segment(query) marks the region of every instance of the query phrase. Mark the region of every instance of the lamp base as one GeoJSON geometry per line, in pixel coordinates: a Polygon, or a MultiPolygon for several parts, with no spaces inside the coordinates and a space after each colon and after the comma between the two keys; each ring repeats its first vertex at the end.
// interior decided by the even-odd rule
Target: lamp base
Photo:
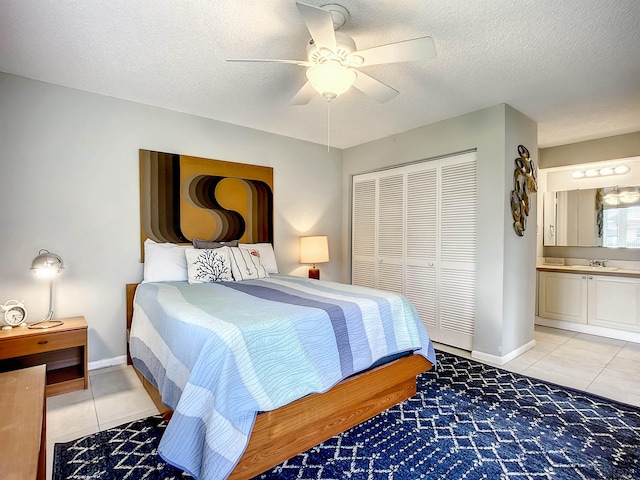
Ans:
{"type": "Polygon", "coordinates": [[[54,327],[63,325],[65,323],[61,320],[56,320],[46,319],[29,325],[28,328],[31,329],[45,329],[52,328],[54,327]]]}
{"type": "Polygon", "coordinates": [[[318,279],[320,278],[319,269],[315,267],[313,267],[309,269],[309,278],[316,279],[320,280],[318,279]]]}

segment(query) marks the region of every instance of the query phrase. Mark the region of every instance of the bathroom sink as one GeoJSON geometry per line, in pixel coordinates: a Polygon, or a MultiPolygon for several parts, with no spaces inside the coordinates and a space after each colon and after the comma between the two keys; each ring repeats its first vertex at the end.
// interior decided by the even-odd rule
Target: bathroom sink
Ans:
{"type": "Polygon", "coordinates": [[[618,267],[598,266],[573,265],[569,267],[576,270],[591,271],[601,271],[605,272],[609,271],[614,271],[618,270],[618,267]]]}

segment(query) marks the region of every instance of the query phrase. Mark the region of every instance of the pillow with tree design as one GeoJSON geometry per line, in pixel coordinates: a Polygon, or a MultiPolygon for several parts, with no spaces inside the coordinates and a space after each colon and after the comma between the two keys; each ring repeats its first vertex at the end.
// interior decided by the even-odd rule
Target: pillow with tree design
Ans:
{"type": "Polygon", "coordinates": [[[233,281],[231,266],[228,247],[223,247],[214,249],[194,249],[185,251],[187,263],[188,277],[189,283],[203,283],[229,281],[233,281]]]}

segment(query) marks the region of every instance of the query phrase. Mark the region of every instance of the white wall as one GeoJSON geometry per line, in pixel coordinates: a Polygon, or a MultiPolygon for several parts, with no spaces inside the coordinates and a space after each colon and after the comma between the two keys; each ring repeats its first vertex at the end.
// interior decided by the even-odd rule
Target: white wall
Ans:
{"type": "Polygon", "coordinates": [[[341,151],[327,152],[326,147],[211,120],[57,86],[0,73],[0,246],[0,303],[12,298],[25,299],[30,321],[41,318],[48,309],[48,285],[34,277],[29,270],[31,262],[42,247],[63,256],[67,269],[56,279],[54,309],[57,317],[84,315],[89,325],[89,360],[94,362],[125,355],[125,284],[141,281],[139,203],[139,148],[274,167],[274,243],[281,272],[306,276],[308,267],[299,265],[299,236],[303,234],[328,234],[330,241],[330,263],[319,265],[323,279],[339,280],[341,273],[341,234],[342,178],[341,151]]]}
{"type": "Polygon", "coordinates": [[[608,160],[632,157],[640,155],[640,132],[631,133],[575,143],[540,149],[539,154],[540,161],[539,168],[548,168],[571,165],[575,165],[592,162],[599,162],[608,160]]]}
{"type": "MultiPolygon", "coordinates": [[[[502,331],[502,352],[506,354],[512,352],[533,340],[536,297],[536,236],[537,200],[539,193],[530,195],[530,210],[524,235],[520,238],[514,232],[511,211],[507,211],[504,233],[504,303],[502,331]]],[[[513,188],[514,161],[518,156],[518,145],[526,146],[535,165],[538,165],[537,142],[537,125],[530,119],[507,105],[505,112],[505,177],[508,189],[508,196],[513,188]]],[[[491,332],[485,332],[484,337],[485,343],[491,343],[491,332]]]]}
{"type": "Polygon", "coordinates": [[[509,200],[513,176],[513,161],[517,156],[517,142],[526,144],[531,153],[537,151],[536,127],[534,123],[505,104],[489,108],[344,150],[343,204],[343,256],[345,260],[342,275],[344,281],[350,281],[350,251],[351,179],[352,175],[416,161],[440,157],[477,149],[478,167],[478,205],[477,312],[474,351],[501,358],[531,340],[533,335],[535,292],[535,211],[529,224],[526,241],[513,232],[509,200]],[[510,267],[513,253],[528,259],[510,267]],[[523,288],[513,291],[506,282],[515,280],[523,288]],[[504,332],[505,322],[511,322],[511,326],[504,332]],[[515,297],[505,296],[505,289],[510,294],[515,297]],[[516,313],[515,318],[504,316],[516,313]]]}
{"type": "MultiPolygon", "coordinates": [[[[11,298],[24,299],[32,321],[47,313],[48,285],[31,276],[29,265],[41,247],[62,255],[67,267],[56,283],[54,308],[57,316],[85,315],[89,324],[89,359],[93,362],[125,355],[124,284],[142,280],[139,246],[139,177],[138,152],[140,148],[274,167],[275,246],[281,272],[306,276],[307,267],[298,264],[300,234],[329,234],[331,263],[320,265],[322,279],[349,281],[351,175],[385,167],[472,150],[478,150],[479,213],[478,298],[475,350],[500,357],[521,341],[518,331],[528,329],[529,307],[535,296],[535,282],[530,281],[530,272],[508,267],[507,250],[513,236],[508,199],[512,180],[513,144],[527,137],[525,121],[512,132],[506,128],[508,122],[518,123],[519,114],[503,104],[345,150],[327,153],[326,147],[215,121],[61,87],[0,73],[0,202],[1,242],[0,302],[11,298]],[[505,296],[505,284],[517,277],[515,297],[505,296]],[[506,316],[518,312],[511,329],[504,333],[506,316]]],[[[514,243],[517,256],[522,253],[522,243],[514,243]]]]}

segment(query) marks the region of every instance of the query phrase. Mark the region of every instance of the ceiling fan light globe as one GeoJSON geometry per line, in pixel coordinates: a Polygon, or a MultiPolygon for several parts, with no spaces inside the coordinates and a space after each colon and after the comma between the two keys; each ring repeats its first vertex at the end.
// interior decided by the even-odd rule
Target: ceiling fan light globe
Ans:
{"type": "Polygon", "coordinates": [[[314,66],[309,68],[306,73],[308,79],[314,89],[324,97],[330,100],[339,96],[346,92],[353,84],[356,80],[356,73],[349,68],[343,66],[336,62],[328,62],[323,64],[314,66]]]}

